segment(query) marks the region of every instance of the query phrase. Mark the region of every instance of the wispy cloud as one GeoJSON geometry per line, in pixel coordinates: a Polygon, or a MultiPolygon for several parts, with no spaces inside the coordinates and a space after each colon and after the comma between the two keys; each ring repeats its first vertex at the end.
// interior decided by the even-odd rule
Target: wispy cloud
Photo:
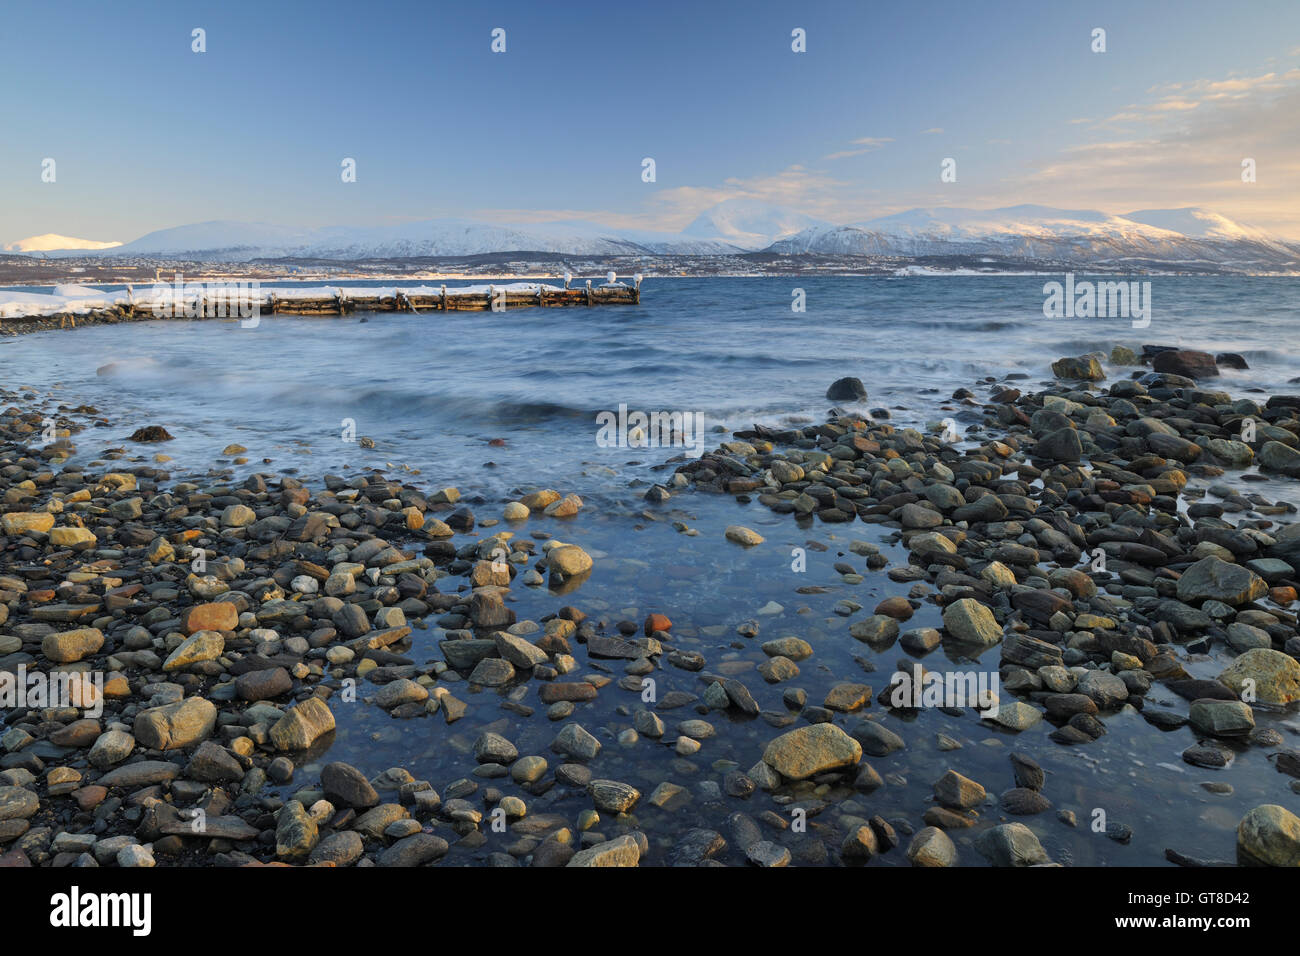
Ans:
{"type": "Polygon", "coordinates": [[[822,158],[826,160],[836,160],[865,154],[876,151],[885,145],[895,141],[890,137],[863,137],[852,141],[852,148],[831,153],[822,158]]]}

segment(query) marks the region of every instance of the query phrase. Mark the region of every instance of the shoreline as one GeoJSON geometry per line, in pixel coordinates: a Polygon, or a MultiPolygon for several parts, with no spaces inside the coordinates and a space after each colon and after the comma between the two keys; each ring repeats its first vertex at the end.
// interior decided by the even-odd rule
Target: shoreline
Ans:
{"type": "MultiPolygon", "coordinates": [[[[1090,385],[1101,364],[1086,355],[1056,363],[1069,378],[1033,394],[991,379],[953,393],[982,420],[960,451],[938,437],[845,413],[807,427],[738,429],[700,459],[670,463],[641,506],[650,512],[682,506],[698,495],[760,507],[716,537],[692,539],[700,551],[735,563],[778,546],[748,526],[762,513],[802,530],[872,526],[906,556],[857,540],[847,546],[845,579],[888,579],[895,593],[871,607],[844,608],[840,641],[880,656],[902,650],[917,664],[990,658],[1002,685],[995,718],[960,706],[963,722],[1007,736],[1018,751],[1000,778],[971,779],[970,759],[953,750],[932,799],[873,816],[860,801],[892,783],[897,753],[916,743],[883,671],[867,684],[841,671],[817,692],[821,645],[733,620],[732,646],[761,646],[762,665],[739,673],[718,650],[702,653],[677,608],[661,607],[632,622],[584,612],[584,585],[607,559],[565,539],[583,524],[582,488],[539,491],[504,506],[367,474],[176,481],[150,465],[57,473],[59,441],[38,447],[41,414],[0,416],[6,501],[0,583],[0,667],[103,673],[103,717],[13,712],[0,728],[0,863],[132,865],[290,863],[424,865],[445,858],[462,863],[551,865],[900,863],[1017,865],[1052,862],[1035,830],[1070,827],[1068,801],[1042,774],[1051,747],[1106,750],[1106,723],[1135,710],[1153,735],[1192,729],[1185,764],[1226,773],[1242,750],[1290,754],[1270,720],[1300,699],[1295,607],[1300,540],[1292,506],[1237,494],[1188,494],[1188,485],[1237,475],[1249,459],[1275,468],[1250,485],[1265,493],[1275,475],[1300,475],[1300,398],[1273,398],[1263,407],[1168,371],[1090,385]],[[463,736],[447,779],[420,781],[404,770],[319,764],[341,730],[334,711],[350,704],[388,714],[409,733],[431,718],[436,739],[463,736]],[[728,771],[643,793],[623,779],[638,748],[671,746],[678,772],[756,718],[766,744],[728,771]],[[677,810],[693,792],[709,822],[678,832],[653,825],[653,814],[677,810]],[[812,806],[830,822],[803,839],[788,830],[789,807],[812,806]],[[640,703],[647,675],[670,687],[669,674],[695,686],[640,703]],[[522,589],[548,612],[520,620],[510,605],[522,589]],[[434,657],[418,662],[412,648],[427,630],[440,635],[434,657]],[[1211,649],[1224,655],[1223,679],[1196,676],[1211,649]],[[622,717],[617,741],[600,732],[612,705],[622,717]],[[499,718],[481,722],[475,705],[499,697],[499,718]],[[1256,418],[1254,443],[1240,442],[1243,418],[1256,418]],[[1030,729],[1053,725],[1049,740],[1027,743],[1030,729]],[[1239,699],[1246,678],[1259,695],[1253,706],[1239,699]]],[[[1277,855],[1287,818],[1254,809],[1239,852],[1277,855]]],[[[1185,866],[1205,861],[1192,835],[1166,857],[1185,866]]]]}

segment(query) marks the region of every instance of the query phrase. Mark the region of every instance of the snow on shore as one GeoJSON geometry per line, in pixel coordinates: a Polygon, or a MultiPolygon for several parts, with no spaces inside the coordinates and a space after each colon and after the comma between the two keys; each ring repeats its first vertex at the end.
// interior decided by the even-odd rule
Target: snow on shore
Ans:
{"type": "MultiPolygon", "coordinates": [[[[132,304],[138,307],[152,307],[155,303],[169,311],[197,301],[200,292],[210,298],[221,295],[230,303],[249,302],[268,304],[271,294],[281,300],[335,297],[341,293],[345,298],[392,297],[399,291],[408,295],[437,296],[444,286],[389,287],[349,286],[258,285],[250,282],[219,282],[187,283],[180,288],[165,283],[137,288],[132,294],[125,291],[107,292],[87,286],[59,285],[46,292],[0,290],[0,319],[45,316],[61,313],[82,314],[132,304]]],[[[562,286],[542,283],[516,282],[446,287],[448,295],[486,294],[493,290],[511,293],[535,293],[540,289],[550,292],[562,291],[562,286]]],[[[626,287],[624,283],[592,282],[596,288],[626,287]]]]}

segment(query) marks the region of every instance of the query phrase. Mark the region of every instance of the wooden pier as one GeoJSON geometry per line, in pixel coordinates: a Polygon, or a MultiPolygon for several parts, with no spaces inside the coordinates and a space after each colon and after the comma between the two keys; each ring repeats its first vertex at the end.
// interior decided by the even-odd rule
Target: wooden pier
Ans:
{"type": "Polygon", "coordinates": [[[50,327],[53,321],[60,327],[94,323],[180,319],[243,318],[254,315],[288,315],[321,316],[395,312],[416,314],[452,311],[510,311],[522,308],[584,307],[640,304],[641,275],[635,275],[631,284],[616,281],[612,273],[599,286],[588,280],[574,288],[566,274],[563,286],[540,283],[482,284],[458,287],[344,287],[328,286],[295,288],[283,286],[262,289],[255,281],[216,281],[188,283],[172,287],[160,282],[151,293],[129,287],[124,293],[107,293],[76,309],[71,301],[62,307],[47,307],[28,315],[7,315],[0,319],[0,333],[50,327]]]}
{"type": "Polygon", "coordinates": [[[360,312],[506,311],[530,307],[581,307],[603,305],[640,304],[639,282],[632,286],[593,286],[588,282],[584,287],[556,289],[540,286],[533,292],[490,287],[486,292],[461,292],[443,287],[439,293],[421,293],[402,290],[387,291],[373,295],[358,295],[355,289],[348,293],[341,291],[333,296],[307,297],[278,297],[271,292],[262,308],[272,314],[317,315],[342,315],[360,312]]]}

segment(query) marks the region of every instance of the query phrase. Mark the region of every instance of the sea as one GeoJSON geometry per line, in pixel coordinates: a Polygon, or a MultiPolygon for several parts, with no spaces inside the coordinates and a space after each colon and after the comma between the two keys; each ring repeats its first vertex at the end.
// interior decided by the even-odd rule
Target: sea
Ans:
{"type": "MultiPolygon", "coordinates": [[[[821,421],[835,404],[909,427],[931,429],[950,418],[963,433],[979,416],[953,394],[968,388],[982,401],[994,382],[1030,389],[1047,384],[1056,358],[1153,343],[1241,355],[1248,369],[1225,369],[1212,386],[1247,398],[1300,390],[1300,353],[1291,342],[1300,321],[1300,279],[1152,276],[1147,319],[1045,316],[1045,284],[1065,276],[905,275],[889,277],[646,278],[639,305],[483,312],[353,314],[342,317],[263,316],[254,329],[221,320],[139,322],[0,338],[4,383],[69,406],[94,405],[110,424],[75,435],[77,464],[151,464],[161,451],[172,479],[212,484],[259,472],[314,479],[379,470],[427,490],[454,485],[480,521],[475,533],[553,536],[580,544],[596,558],[596,569],[578,591],[562,595],[513,584],[511,606],[521,619],[538,619],[572,603],[609,627],[660,612],[672,619],[675,644],[745,682],[765,711],[784,711],[783,691],[798,686],[818,705],[833,685],[853,681],[881,690],[898,664],[914,660],[899,647],[872,648],[849,637],[849,627],[885,597],[908,592],[849,548],[856,539],[871,542],[896,564],[908,559],[892,529],[879,525],[804,524],[730,497],[681,492],[659,505],[643,500],[648,485],[665,480],[689,449],[621,447],[598,441],[600,414],[620,411],[696,413],[707,423],[709,449],[740,427],[821,421]],[[544,487],[580,494],[586,505],[576,517],[486,527],[519,492],[544,487]],[[770,686],[757,674],[763,640],[800,636],[815,648],[797,678],[770,686]],[[848,375],[862,380],[869,397],[859,404],[828,401],[827,386],[848,375]],[[163,425],[175,439],[159,446],[132,445],[126,436],[144,425],[163,425]],[[747,550],[723,538],[733,523],[756,529],[767,541],[747,550]],[[747,621],[759,622],[757,638],[738,633],[747,621]]],[[[1212,771],[1185,764],[1179,754],[1197,740],[1192,730],[1158,731],[1131,708],[1104,718],[1108,733],[1087,746],[1058,746],[1046,721],[1019,733],[931,708],[901,716],[873,703],[864,711],[902,735],[908,746],[885,757],[866,757],[886,782],[872,793],[810,794],[806,828],[759,826],[801,865],[837,865],[839,840],[855,822],[881,815],[907,840],[933,802],[931,785],[950,768],[983,784],[991,798],[977,826],[952,833],[962,865],[986,865],[971,841],[990,824],[1015,820],[1033,828],[1053,859],[1069,865],[1167,865],[1165,849],[1208,859],[1233,859],[1237,820],[1259,803],[1279,803],[1300,813],[1300,798],[1259,747],[1241,747],[1228,769],[1212,771]],[[1005,817],[996,796],[1015,785],[1009,756],[1019,750],[1046,768],[1049,810],[1031,817],[1005,817]]],[[[614,681],[572,716],[603,743],[595,775],[630,782],[644,794],[630,822],[648,835],[653,862],[671,863],[676,843],[692,828],[714,829],[729,841],[718,860],[743,864],[731,814],[793,816],[768,795],[728,796],[725,774],[751,768],[778,731],[763,719],[716,711],[704,716],[717,730],[692,757],[675,753],[676,724],[699,715],[690,706],[661,714],[669,730],[662,741],[627,738],[638,696],[617,686],[621,662],[584,660],[578,673],[603,673],[614,681]],[[684,790],[661,808],[647,798],[665,780],[684,790]]],[[[471,706],[464,720],[395,720],[373,705],[334,703],[338,729],[328,749],[300,767],[283,794],[309,783],[329,760],[347,760],[372,776],[398,766],[441,789],[461,779],[515,793],[511,780],[476,778],[472,744],[485,728],[503,733],[524,753],[562,762],[549,746],[558,729],[529,688],[521,716],[495,690],[470,693],[463,681],[450,689],[471,706]]],[[[558,784],[543,794],[523,794],[531,814],[561,814],[574,821],[591,800],[558,784]]],[[[485,828],[486,840],[454,842],[448,863],[481,863],[519,838],[485,828]]],[[[940,647],[922,660],[929,670],[997,670],[997,648],[972,661],[940,647]]],[[[439,658],[440,630],[432,619],[416,630],[407,656],[419,664],[439,658]]],[[[697,675],[661,662],[656,693],[705,691],[697,675]]],[[[1231,656],[1216,649],[1184,664],[1194,676],[1216,676],[1231,656]]],[[[1296,500],[1294,482],[1272,479],[1249,488],[1274,500],[1296,500]]],[[[1259,716],[1293,743],[1300,726],[1292,713],[1259,716]]],[[[927,601],[905,627],[938,626],[940,609],[927,601]]],[[[1157,685],[1148,703],[1186,711],[1186,703],[1157,685]]],[[[901,848],[873,857],[868,866],[908,865],[901,848]]],[[[1111,381],[1146,371],[1104,364],[1111,381]]],[[[613,836],[619,824],[604,819],[595,829],[613,836]]],[[[863,714],[835,716],[848,729],[863,714]]]]}

